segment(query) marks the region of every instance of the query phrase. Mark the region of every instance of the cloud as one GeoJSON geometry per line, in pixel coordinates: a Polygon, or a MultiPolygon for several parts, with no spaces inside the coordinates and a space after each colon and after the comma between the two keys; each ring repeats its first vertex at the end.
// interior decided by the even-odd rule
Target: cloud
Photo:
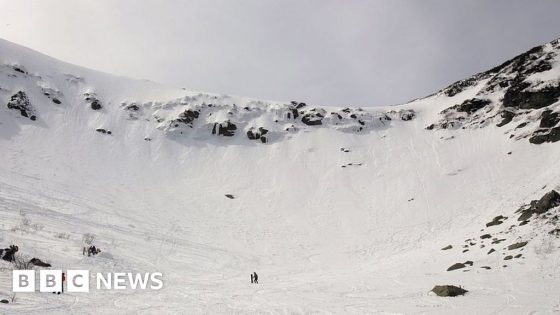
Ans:
{"type": "Polygon", "coordinates": [[[266,99],[289,100],[295,99],[323,105],[373,106],[399,103],[429,94],[449,83],[494,66],[534,46],[558,37],[560,1],[401,1],[319,0],[297,1],[221,0],[175,1],[96,0],[92,1],[59,0],[55,1],[27,0],[16,1],[0,0],[0,37],[25,45],[60,59],[88,67],[113,73],[157,81],[194,90],[232,94],[266,99]]]}

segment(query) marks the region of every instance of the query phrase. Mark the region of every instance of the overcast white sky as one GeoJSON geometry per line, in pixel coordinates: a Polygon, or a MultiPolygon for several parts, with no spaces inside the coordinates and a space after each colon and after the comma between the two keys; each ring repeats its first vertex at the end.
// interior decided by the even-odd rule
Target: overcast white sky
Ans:
{"type": "Polygon", "coordinates": [[[0,0],[0,37],[72,63],[116,74],[148,79],[193,90],[223,93],[273,100],[299,100],[321,105],[373,106],[400,103],[429,94],[457,80],[494,66],[534,46],[560,37],[560,0],[516,0],[460,1],[441,0],[407,1],[398,0],[376,1],[342,0],[337,1],[317,0],[182,0],[0,0]]]}

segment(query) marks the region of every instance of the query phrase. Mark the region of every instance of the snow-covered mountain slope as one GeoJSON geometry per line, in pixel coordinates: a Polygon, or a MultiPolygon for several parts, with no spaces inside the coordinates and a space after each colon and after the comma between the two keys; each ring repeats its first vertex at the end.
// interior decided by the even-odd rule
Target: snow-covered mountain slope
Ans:
{"type": "MultiPolygon", "coordinates": [[[[70,65],[5,41],[0,41],[0,189],[1,245],[19,245],[19,254],[48,261],[54,268],[117,271],[163,272],[165,285],[159,292],[137,290],[107,291],[93,289],[89,294],[17,294],[16,303],[0,304],[0,313],[83,313],[411,313],[551,313],[559,311],[559,241],[555,233],[559,209],[554,196],[522,208],[524,219],[516,210],[551,191],[560,191],[560,145],[556,143],[559,82],[558,41],[546,44],[489,71],[458,82],[433,95],[403,105],[378,108],[325,108],[299,102],[273,102],[194,92],[106,74],[70,65]],[[436,284],[462,285],[470,291],[466,296],[454,299],[436,297],[428,291],[436,284]],[[82,257],[82,238],[85,233],[95,234],[101,256],[82,257]],[[249,284],[249,274],[254,271],[260,274],[259,285],[249,284]],[[462,269],[446,271],[453,264],[467,262],[462,269]],[[510,251],[507,246],[527,241],[527,245],[510,251]],[[544,135],[544,141],[531,140],[544,135]]],[[[10,294],[12,264],[2,262],[0,276],[0,299],[10,294]]]]}

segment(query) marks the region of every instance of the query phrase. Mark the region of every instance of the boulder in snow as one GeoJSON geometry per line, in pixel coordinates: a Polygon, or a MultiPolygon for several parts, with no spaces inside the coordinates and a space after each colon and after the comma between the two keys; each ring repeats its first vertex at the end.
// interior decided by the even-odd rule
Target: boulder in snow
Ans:
{"type": "Polygon", "coordinates": [[[8,108],[20,111],[21,116],[29,118],[30,120],[35,121],[36,119],[35,109],[34,109],[29,100],[26,93],[22,91],[19,91],[11,97],[7,105],[8,108]]]}
{"type": "Polygon", "coordinates": [[[468,292],[468,291],[460,287],[459,287],[452,285],[436,285],[431,291],[435,293],[437,296],[444,297],[453,297],[463,295],[468,292]]]}
{"type": "Polygon", "coordinates": [[[538,200],[533,200],[527,209],[521,209],[517,211],[522,213],[518,220],[519,221],[525,221],[531,218],[532,214],[542,214],[555,207],[560,206],[560,194],[554,190],[552,190],[546,194],[538,200]]]}

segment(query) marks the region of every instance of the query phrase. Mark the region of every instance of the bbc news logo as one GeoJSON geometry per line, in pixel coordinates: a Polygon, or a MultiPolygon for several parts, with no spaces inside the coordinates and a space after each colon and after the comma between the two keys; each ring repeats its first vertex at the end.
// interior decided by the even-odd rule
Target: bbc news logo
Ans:
{"type": "MultiPolygon", "coordinates": [[[[160,290],[163,286],[163,278],[161,273],[134,273],[117,272],[113,273],[95,273],[95,282],[97,290],[124,290],[128,289],[155,290],[160,290]]],[[[70,292],[90,292],[90,275],[89,270],[67,270],[63,282],[63,274],[61,270],[39,270],[39,292],[60,292],[65,284],[65,291],[70,292]]],[[[13,277],[12,282],[13,292],[36,292],[36,274],[35,270],[13,270],[13,277]]]]}

